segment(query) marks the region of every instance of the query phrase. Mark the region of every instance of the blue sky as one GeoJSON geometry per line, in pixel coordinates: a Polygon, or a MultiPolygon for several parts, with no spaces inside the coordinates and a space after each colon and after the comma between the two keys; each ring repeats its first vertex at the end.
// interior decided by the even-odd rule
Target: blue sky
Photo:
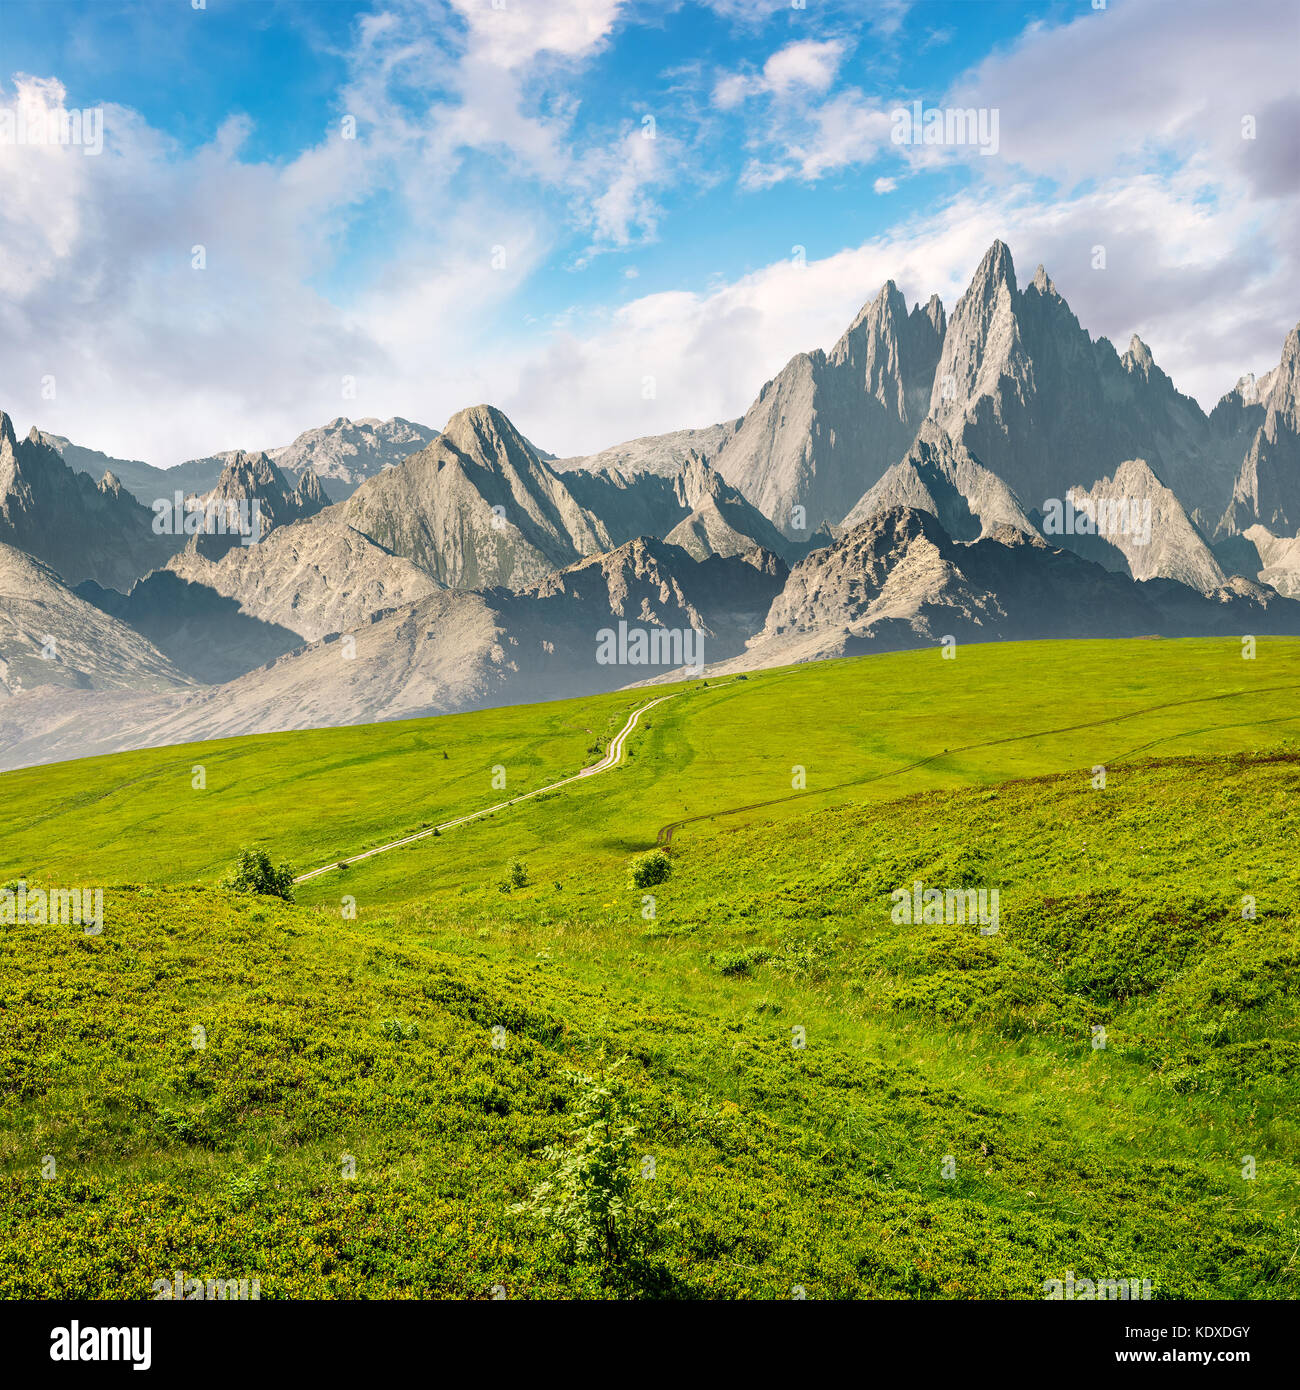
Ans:
{"type": "Polygon", "coordinates": [[[685,4],[592,0],[212,0],[200,11],[181,0],[4,0],[0,109],[104,110],[104,153],[1,145],[0,409],[109,452],[164,463],[226,447],[269,447],[335,415],[401,414],[434,425],[480,398],[501,405],[542,445],[566,454],[736,414],[795,350],[828,345],[888,276],[915,299],[937,290],[950,306],[994,235],[1008,240],[1024,280],[1042,259],[1086,326],[1121,343],[1139,331],[1180,385],[1208,405],[1245,370],[1267,370],[1297,317],[1297,6],[1260,0],[1249,25],[1217,0],[1056,0],[806,0],[716,0],[685,4]],[[998,150],[899,146],[891,140],[892,110],[911,101],[997,112],[998,150]],[[1107,246],[1107,273],[1092,269],[1094,245],[1107,246]]]}

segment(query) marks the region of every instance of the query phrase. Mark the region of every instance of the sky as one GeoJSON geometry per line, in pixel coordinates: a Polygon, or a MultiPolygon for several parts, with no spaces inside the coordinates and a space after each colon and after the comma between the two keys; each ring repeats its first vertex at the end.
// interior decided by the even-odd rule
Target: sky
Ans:
{"type": "Polygon", "coordinates": [[[1244,372],[1269,369],[1300,312],[1300,4],[1286,0],[818,0],[0,0],[0,411],[95,449],[164,466],[229,448],[271,448],[335,417],[401,416],[438,428],[457,410],[485,401],[502,408],[537,445],[562,457],[737,416],[794,353],[830,345],[888,278],[914,301],[938,292],[950,310],[992,240],[1007,241],[1023,284],[1041,261],[1088,331],[1124,347],[1137,332],[1178,386],[1209,408],[1244,372]],[[895,112],[973,109],[985,119],[983,143],[910,143],[895,112]]]}

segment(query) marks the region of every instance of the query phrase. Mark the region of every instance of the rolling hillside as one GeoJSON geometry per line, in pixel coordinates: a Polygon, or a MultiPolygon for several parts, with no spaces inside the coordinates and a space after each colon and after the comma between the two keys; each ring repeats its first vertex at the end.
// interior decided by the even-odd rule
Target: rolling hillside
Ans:
{"type": "Polygon", "coordinates": [[[1049,1278],[1150,1278],[1155,1297],[1295,1297],[1296,1088],[1300,1059],[1296,702],[1300,644],[1276,640],[1249,663],[1227,642],[1008,645],[824,663],[689,692],[656,708],[620,769],[304,886],[295,907],[218,886],[238,846],[259,841],[303,869],[494,798],[492,768],[507,769],[507,793],[578,770],[646,695],[635,693],[426,721],[225,741],[5,774],[0,785],[18,815],[3,837],[1,874],[44,884],[108,883],[102,935],[20,922],[0,928],[0,1294],[143,1297],[178,1268],[201,1277],[259,1278],[262,1297],[781,1297],[1040,1297],[1049,1278]],[[622,1095],[652,1212],[644,1238],[626,1259],[574,1258],[512,1208],[554,1168],[543,1148],[572,1141],[585,1075],[622,1095]],[[999,929],[893,921],[890,895],[916,882],[999,891],[999,929]],[[630,886],[627,862],[673,820],[671,876],[651,892],[630,886]]]}

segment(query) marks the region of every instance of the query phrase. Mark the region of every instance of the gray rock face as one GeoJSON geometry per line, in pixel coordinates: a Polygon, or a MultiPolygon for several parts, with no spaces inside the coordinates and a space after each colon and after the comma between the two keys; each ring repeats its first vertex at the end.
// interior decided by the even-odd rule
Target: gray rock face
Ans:
{"type": "Polygon", "coordinates": [[[891,280],[864,309],[829,354],[818,351],[797,355],[776,378],[766,384],[714,461],[717,470],[792,539],[803,539],[824,521],[839,522],[862,496],[910,447],[924,418],[945,332],[944,310],[937,297],[909,312],[901,295],[891,280]]]}
{"type": "Polygon", "coordinates": [[[677,495],[682,505],[691,509],[665,537],[667,542],[681,547],[696,560],[703,560],[714,555],[724,557],[744,555],[758,547],[779,556],[789,551],[789,544],[770,522],[738,490],[727,485],[700,455],[692,453],[687,458],[676,482],[677,495]]]}
{"type": "Polygon", "coordinates": [[[486,405],[453,415],[440,437],[425,449],[362,485],[338,510],[340,520],[425,569],[445,585],[459,588],[522,587],[583,555],[609,548],[610,538],[604,524],[579,503],[562,480],[534,451],[502,413],[486,405]]]}
{"type": "Polygon", "coordinates": [[[1031,284],[1019,290],[1009,249],[999,241],[988,252],[952,314],[931,394],[931,415],[1014,490],[1026,508],[1042,511],[1048,499],[1061,499],[1072,485],[1088,486],[1129,459],[1144,458],[1162,482],[1173,488],[1189,511],[1209,517],[1219,512],[1230,488],[1230,473],[1211,441],[1208,419],[1193,400],[1178,393],[1137,337],[1122,359],[1105,338],[1093,342],[1040,266],[1031,284]]]}
{"type": "Polygon", "coordinates": [[[903,507],[878,514],[845,534],[833,547],[816,551],[794,567],[761,632],[750,642],[746,655],[716,668],[721,672],[857,653],[937,644],[947,634],[961,641],[1109,636],[1245,634],[1300,631],[1300,604],[1238,578],[1206,595],[1167,579],[1139,583],[1009,526],[973,543],[953,542],[930,512],[903,507]]]}
{"type": "Polygon", "coordinates": [[[373,612],[414,602],[437,592],[442,586],[430,574],[334,518],[334,508],[312,519],[279,528],[257,545],[233,547],[215,561],[189,548],[170,561],[166,569],[185,582],[235,602],[240,614],[296,634],[301,641],[311,641],[363,624],[373,612]]]}
{"type": "Polygon", "coordinates": [[[125,591],[141,575],[159,566],[183,543],[185,538],[154,534],[154,515],[125,490],[116,477],[109,473],[98,483],[68,467],[58,452],[43,443],[36,429],[24,441],[17,441],[9,417],[0,411],[0,540],[44,561],[71,586],[87,578],[125,591]]]}
{"type": "Polygon", "coordinates": [[[174,690],[190,685],[187,677],[147,640],[129,626],[83,600],[68,588],[52,569],[11,546],[0,543],[0,700],[37,688],[101,691],[117,690],[154,692],[174,690]]]}
{"type": "Polygon", "coordinates": [[[1081,524],[1097,528],[1071,534],[1053,534],[1040,522],[1049,544],[1063,546],[1138,580],[1168,578],[1207,593],[1223,587],[1227,579],[1200,530],[1190,520],[1173,491],[1161,483],[1144,460],[1124,461],[1111,477],[1101,479],[1089,489],[1075,487],[1068,496],[1077,517],[1087,518],[1081,524]]]}
{"type": "Polygon", "coordinates": [[[1287,336],[1279,366],[1258,380],[1244,379],[1219,402],[1211,416],[1211,425],[1221,439],[1230,458],[1235,451],[1242,460],[1234,482],[1231,501],[1220,522],[1216,537],[1238,536],[1257,524],[1275,532],[1300,529],[1300,326],[1287,336]]]}
{"type": "Polygon", "coordinates": [[[578,503],[603,523],[611,545],[617,546],[637,537],[662,537],[682,546],[700,560],[711,554],[742,554],[758,545],[784,555],[793,547],[741,492],[724,481],[702,453],[689,449],[670,466],[664,466],[661,471],[637,470],[608,466],[594,471],[572,470],[562,475],[566,487],[578,503]]]}
{"type": "Polygon", "coordinates": [[[260,539],[279,526],[313,516],[329,505],[316,474],[307,470],[295,488],[265,453],[253,454],[237,451],[226,465],[214,488],[192,500],[205,526],[190,540],[190,547],[210,559],[218,559],[234,546],[244,543],[239,531],[229,524],[233,520],[260,539]]]}
{"type": "Polygon", "coordinates": [[[430,444],[437,436],[437,430],[396,416],[386,421],[371,417],[355,420],[339,417],[325,425],[305,432],[288,445],[268,451],[270,458],[286,473],[299,481],[306,473],[313,473],[322,481],[324,491],[332,502],[350,495],[365,480],[393,467],[430,444]]]}
{"type": "Polygon", "coordinates": [[[1287,598],[1300,598],[1300,537],[1275,537],[1266,527],[1257,524],[1247,529],[1242,538],[1253,549],[1255,562],[1251,567],[1260,584],[1269,586],[1287,598]]]}
{"type": "Polygon", "coordinates": [[[922,510],[934,515],[953,539],[969,540],[988,535],[1004,525],[1035,535],[1035,528],[1012,490],[933,420],[926,420],[906,457],[892,468],[861,498],[843,522],[842,530],[849,530],[878,515],[902,506],[922,510]]]}

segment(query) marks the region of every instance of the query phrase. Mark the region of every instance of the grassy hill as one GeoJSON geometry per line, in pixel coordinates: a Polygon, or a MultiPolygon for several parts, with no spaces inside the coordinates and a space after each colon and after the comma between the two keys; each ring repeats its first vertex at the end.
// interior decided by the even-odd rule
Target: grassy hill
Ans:
{"type": "Polygon", "coordinates": [[[1299,754],[1288,742],[1300,679],[1300,642],[1263,643],[1253,664],[1231,643],[1043,644],[963,649],[955,663],[919,652],[765,673],[725,689],[697,689],[658,708],[623,769],[310,884],[296,907],[215,887],[238,845],[261,840],[304,867],[496,799],[490,768],[506,765],[509,793],[581,766],[644,696],[629,695],[395,725],[229,741],[7,774],[3,864],[39,883],[110,882],[102,935],[19,922],[0,931],[0,1295],[144,1297],[177,1269],[201,1278],[259,1277],[262,1296],[629,1296],[1038,1297],[1048,1278],[1151,1278],[1156,1298],[1296,1296],[1297,1091],[1300,1086],[1299,754]],[[640,1248],[616,1261],[577,1258],[511,1207],[553,1171],[593,1084],[602,1078],[627,1107],[635,1193],[654,1207],[640,1248]],[[998,889],[999,927],[891,921],[892,892],[914,884],[998,889]],[[672,876],[652,888],[631,887],[626,862],[668,822],[770,800],[774,805],[686,824],[672,836],[672,876]],[[524,859],[529,883],[502,891],[509,859],[524,859]],[[789,786],[794,764],[807,767],[806,796],[789,786]],[[193,763],[207,766],[207,790],[190,790],[193,763]]]}
{"type": "MultiPolygon", "coordinates": [[[[510,859],[523,855],[541,876],[562,874],[575,856],[613,868],[674,820],[693,822],[674,834],[698,838],[725,826],[804,813],[821,805],[894,799],[918,790],[978,785],[1154,754],[1221,753],[1270,746],[1300,730],[1300,639],[1261,639],[1256,660],[1244,661],[1236,640],[1020,643],[961,647],[955,660],[942,660],[937,648],[765,671],[727,685],[690,684],[425,720],[229,739],[111,756],[0,774],[8,815],[0,846],[0,876],[43,873],[92,882],[211,883],[244,844],[263,844],[304,870],[548,784],[593,762],[636,706],[667,689],[687,692],[646,715],[619,770],[352,869],[348,891],[370,904],[496,882],[510,859]],[[758,803],[756,811],[692,821],[758,803]],[[193,788],[195,766],[204,768],[204,790],[193,788]],[[803,769],[805,789],[795,792],[795,768],[803,769]]],[[[337,902],[340,890],[332,877],[304,888],[305,901],[337,902]]]]}

